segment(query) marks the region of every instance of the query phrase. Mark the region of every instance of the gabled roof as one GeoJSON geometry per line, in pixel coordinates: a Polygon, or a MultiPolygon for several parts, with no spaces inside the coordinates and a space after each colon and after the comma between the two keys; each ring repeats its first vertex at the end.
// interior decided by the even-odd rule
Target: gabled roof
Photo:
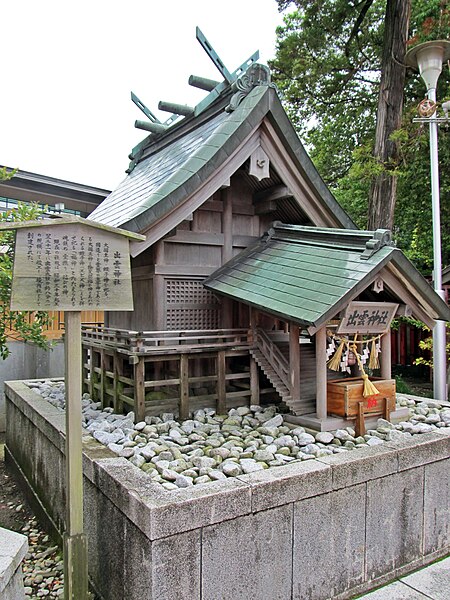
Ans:
{"type": "MultiPolygon", "coordinates": [[[[141,144],[132,159],[131,171],[117,189],[112,192],[91,215],[94,220],[138,232],[148,232],[169,215],[174,216],[167,224],[167,232],[196,209],[224,184],[258,147],[262,147],[269,157],[272,166],[279,174],[292,191],[292,202],[298,213],[300,222],[304,221],[305,209],[314,225],[352,228],[356,226],[339,205],[325,185],[303,147],[281,104],[276,91],[270,82],[267,67],[255,64],[232,86],[228,86],[206,110],[188,117],[159,134],[154,134],[141,144]],[[294,189],[300,180],[303,192],[294,189]],[[267,73],[267,80],[259,76],[260,72],[267,73]],[[283,160],[290,163],[282,165],[283,160]]],[[[158,239],[166,233],[164,226],[158,229],[158,239]]]]}
{"type": "Polygon", "coordinates": [[[380,229],[375,232],[295,226],[275,223],[272,229],[255,243],[210,276],[204,283],[205,287],[214,292],[240,301],[270,313],[296,322],[305,327],[317,328],[335,316],[351,300],[366,289],[377,276],[386,272],[386,281],[395,277],[397,282],[403,279],[404,295],[417,317],[429,322],[431,318],[450,319],[450,310],[400,250],[390,245],[390,231],[380,229]]]}

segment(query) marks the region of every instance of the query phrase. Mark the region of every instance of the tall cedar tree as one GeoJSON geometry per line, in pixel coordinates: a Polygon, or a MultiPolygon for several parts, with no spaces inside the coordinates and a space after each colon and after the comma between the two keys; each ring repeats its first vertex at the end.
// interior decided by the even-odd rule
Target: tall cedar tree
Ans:
{"type": "MultiPolygon", "coordinates": [[[[432,263],[428,128],[412,122],[418,102],[425,96],[425,88],[418,74],[409,69],[406,74],[404,122],[393,120],[401,114],[392,103],[391,86],[386,85],[386,75],[401,92],[403,39],[407,36],[399,31],[400,23],[405,27],[406,13],[400,18],[399,10],[406,11],[409,1],[402,2],[396,12],[393,0],[278,0],[280,10],[296,8],[284,15],[284,25],[277,29],[277,55],[270,65],[287,111],[306,144],[319,171],[341,204],[360,227],[367,227],[368,201],[376,180],[392,187],[393,193],[378,192],[378,206],[386,196],[393,196],[397,185],[397,202],[393,230],[398,244],[425,274],[429,273],[432,263]],[[377,101],[385,102],[385,114],[391,127],[377,138],[384,141],[377,144],[387,152],[384,154],[379,150],[379,159],[374,159],[377,101]],[[398,66],[400,75],[393,75],[398,66]],[[389,65],[382,71],[382,63],[389,65]]],[[[450,38],[450,10],[448,0],[411,0],[410,44],[429,40],[450,38]]],[[[450,146],[448,129],[440,128],[441,209],[444,265],[450,261],[450,183],[446,173],[450,172],[450,146]]],[[[444,69],[439,81],[438,98],[448,99],[449,70],[444,69]]],[[[386,226],[390,223],[372,219],[370,227],[386,226]]],[[[382,132],[384,119],[377,119],[382,132]]],[[[388,211],[392,220],[393,204],[388,211]]]]}
{"type": "Polygon", "coordinates": [[[381,64],[381,75],[375,137],[374,158],[385,167],[374,179],[369,197],[368,212],[368,226],[369,230],[380,228],[393,229],[397,187],[397,176],[389,171],[390,165],[398,165],[398,147],[391,137],[401,124],[406,70],[404,66],[410,14],[410,0],[387,0],[384,28],[383,50],[381,64]]]}

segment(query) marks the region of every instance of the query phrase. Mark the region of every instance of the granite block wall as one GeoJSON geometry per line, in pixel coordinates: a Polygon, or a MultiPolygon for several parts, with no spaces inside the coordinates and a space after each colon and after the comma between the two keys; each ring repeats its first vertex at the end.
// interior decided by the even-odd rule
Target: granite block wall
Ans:
{"type": "MultiPolygon", "coordinates": [[[[83,438],[84,497],[85,529],[88,537],[90,578],[98,594],[106,600],[164,600],[176,597],[182,600],[257,600],[276,599],[321,600],[349,598],[450,553],[450,484],[450,428],[407,440],[284,466],[177,491],[166,491],[124,458],[119,458],[88,435],[83,438]]],[[[8,459],[55,528],[61,532],[64,527],[64,416],[21,382],[9,382],[6,387],[8,428],[6,439],[8,459]]]]}

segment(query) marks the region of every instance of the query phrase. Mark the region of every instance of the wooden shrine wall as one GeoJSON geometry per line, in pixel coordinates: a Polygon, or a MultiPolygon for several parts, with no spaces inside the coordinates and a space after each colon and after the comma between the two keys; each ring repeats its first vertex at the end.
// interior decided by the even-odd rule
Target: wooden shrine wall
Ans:
{"type": "Polygon", "coordinates": [[[108,326],[139,330],[210,329],[241,326],[241,323],[235,323],[236,311],[224,300],[219,301],[213,294],[203,288],[202,281],[214,271],[244,249],[268,229],[272,221],[269,215],[256,215],[253,201],[253,191],[249,185],[237,174],[231,178],[231,185],[217,192],[185,221],[162,240],[132,261],[134,312],[109,314],[106,322],[108,326]]]}

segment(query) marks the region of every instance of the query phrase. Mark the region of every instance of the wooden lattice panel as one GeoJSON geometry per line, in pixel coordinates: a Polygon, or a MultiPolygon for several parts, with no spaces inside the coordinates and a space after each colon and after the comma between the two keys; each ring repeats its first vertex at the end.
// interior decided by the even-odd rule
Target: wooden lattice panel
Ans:
{"type": "Polygon", "coordinates": [[[219,318],[219,303],[212,293],[205,289],[200,280],[190,279],[166,279],[166,322],[165,329],[170,330],[197,329],[214,329],[220,327],[219,318]]]}

